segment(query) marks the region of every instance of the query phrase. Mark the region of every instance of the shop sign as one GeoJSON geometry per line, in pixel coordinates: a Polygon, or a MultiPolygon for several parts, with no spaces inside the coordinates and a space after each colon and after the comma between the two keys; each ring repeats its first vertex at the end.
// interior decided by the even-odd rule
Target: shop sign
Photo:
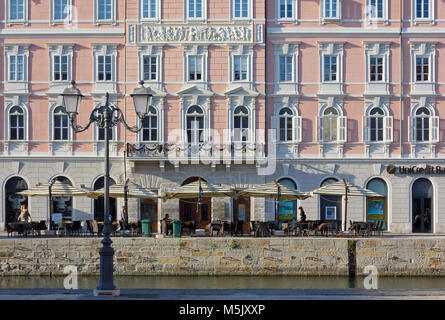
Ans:
{"type": "Polygon", "coordinates": [[[445,174],[445,166],[434,166],[428,165],[424,167],[420,166],[401,166],[389,165],[386,169],[386,171],[390,174],[397,174],[395,173],[402,174],[445,174]]]}

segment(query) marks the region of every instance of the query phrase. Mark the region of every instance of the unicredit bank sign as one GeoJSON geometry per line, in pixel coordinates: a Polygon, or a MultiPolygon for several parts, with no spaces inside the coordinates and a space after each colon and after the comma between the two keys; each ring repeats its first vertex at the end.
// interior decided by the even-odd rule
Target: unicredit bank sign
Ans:
{"type": "Polygon", "coordinates": [[[445,174],[445,166],[435,166],[427,165],[423,167],[424,166],[402,166],[388,165],[386,169],[386,171],[390,174],[445,174]]]}

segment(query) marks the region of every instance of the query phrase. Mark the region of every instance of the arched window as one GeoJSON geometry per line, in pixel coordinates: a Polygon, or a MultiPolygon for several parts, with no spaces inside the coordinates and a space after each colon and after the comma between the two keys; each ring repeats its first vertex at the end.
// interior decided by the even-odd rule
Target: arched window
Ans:
{"type": "Polygon", "coordinates": [[[366,199],[367,207],[367,220],[375,223],[378,221],[383,221],[383,229],[386,230],[387,228],[387,186],[384,180],[378,178],[374,178],[367,183],[366,188],[380,194],[384,196],[380,198],[369,197],[366,199]]]}
{"type": "Polygon", "coordinates": [[[69,138],[69,129],[68,116],[65,114],[62,106],[59,106],[54,109],[53,114],[53,140],[68,140],[69,138]]]}
{"type": "Polygon", "coordinates": [[[204,142],[204,115],[203,111],[200,107],[195,105],[191,107],[187,110],[187,139],[188,143],[195,144],[204,142]]]}
{"type": "MultiPolygon", "coordinates": [[[[280,201],[279,206],[279,221],[288,221],[297,220],[297,200],[292,200],[294,201],[280,201]]],[[[278,181],[281,185],[285,186],[291,189],[297,189],[297,186],[294,181],[288,178],[283,178],[278,181]]]]}
{"type": "Polygon", "coordinates": [[[290,108],[286,107],[286,108],[281,109],[279,113],[279,121],[280,129],[279,133],[280,141],[292,141],[293,139],[293,114],[290,108]]]}
{"type": "Polygon", "coordinates": [[[148,116],[143,119],[142,126],[142,141],[157,141],[158,139],[158,118],[156,109],[154,107],[150,106],[148,116]]]}
{"type": "MultiPolygon", "coordinates": [[[[340,228],[342,221],[342,196],[334,195],[319,195],[320,203],[320,220],[337,220],[337,228],[340,228]]],[[[327,178],[321,183],[321,187],[325,186],[338,181],[336,178],[327,178]]]]}
{"type": "Polygon", "coordinates": [[[9,139],[12,140],[25,140],[25,114],[23,109],[19,106],[15,106],[10,109],[9,114],[9,122],[10,126],[9,131],[9,139]]]}
{"type": "Polygon", "coordinates": [[[430,139],[430,118],[431,114],[429,110],[425,107],[421,107],[416,111],[415,116],[415,137],[416,141],[422,142],[429,141],[430,139]]]}
{"type": "Polygon", "coordinates": [[[329,107],[324,111],[323,116],[323,127],[324,131],[323,138],[324,141],[337,141],[338,137],[338,112],[335,108],[331,107],[329,107]]]}
{"type": "Polygon", "coordinates": [[[434,189],[431,181],[425,178],[420,178],[413,183],[412,188],[412,216],[413,232],[433,232],[433,225],[434,227],[433,219],[434,189]]]}
{"type": "Polygon", "coordinates": [[[382,109],[378,107],[376,107],[371,110],[370,115],[370,140],[373,141],[383,141],[384,137],[383,138],[384,130],[383,125],[384,113],[382,109]]]}
{"type": "MultiPolygon", "coordinates": [[[[94,218],[95,220],[104,221],[104,197],[100,197],[94,200],[94,218]]],[[[116,209],[117,211],[116,203],[116,199],[110,197],[109,199],[111,215],[112,215],[112,221],[116,221],[116,209]]],[[[98,190],[104,188],[104,177],[101,177],[95,181],[93,188],[94,190],[98,190]]],[[[110,177],[109,184],[110,186],[115,184],[115,181],[111,178],[110,177]]]]}
{"type": "Polygon", "coordinates": [[[28,189],[28,186],[25,180],[19,177],[12,177],[6,182],[4,196],[5,194],[4,204],[5,202],[5,221],[6,225],[11,222],[16,222],[20,214],[20,205],[28,205],[28,197],[26,196],[19,195],[16,193],[28,189]]]}
{"type": "MultiPolygon", "coordinates": [[[[53,197],[53,212],[52,210],[53,216],[56,212],[62,214],[62,217],[66,219],[72,219],[73,206],[73,202],[72,197],[53,197]]],[[[56,180],[61,182],[64,184],[72,186],[72,182],[67,178],[63,176],[58,176],[54,178],[53,177],[52,181],[56,180]]]]}
{"type": "Polygon", "coordinates": [[[234,112],[234,141],[239,142],[244,142],[249,140],[249,113],[247,108],[243,106],[237,106],[234,112]]]}

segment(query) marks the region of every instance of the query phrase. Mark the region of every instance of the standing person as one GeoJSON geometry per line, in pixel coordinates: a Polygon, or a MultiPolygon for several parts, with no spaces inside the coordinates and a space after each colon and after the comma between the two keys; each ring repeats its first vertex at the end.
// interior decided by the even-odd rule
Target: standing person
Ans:
{"type": "Polygon", "coordinates": [[[302,206],[301,206],[298,208],[299,214],[298,222],[306,222],[306,215],[304,210],[302,206]]]}
{"type": "Polygon", "coordinates": [[[125,205],[123,205],[120,213],[119,228],[118,230],[124,229],[125,224],[126,210],[125,205]]]}

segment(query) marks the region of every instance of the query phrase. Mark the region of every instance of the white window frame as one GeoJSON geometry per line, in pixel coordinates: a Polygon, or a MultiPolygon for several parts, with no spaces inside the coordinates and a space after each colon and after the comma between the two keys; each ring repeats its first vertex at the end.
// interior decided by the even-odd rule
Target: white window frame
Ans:
{"type": "Polygon", "coordinates": [[[367,67],[368,65],[368,71],[367,73],[368,77],[367,82],[372,83],[377,83],[386,82],[386,61],[385,56],[381,55],[369,55],[368,58],[368,62],[367,67]],[[377,80],[373,80],[371,79],[373,74],[371,70],[372,64],[372,60],[373,58],[382,60],[382,65],[381,63],[382,69],[382,79],[378,81],[378,73],[379,75],[378,68],[378,63],[376,66],[376,70],[374,74],[377,78],[377,80]]]}
{"type": "Polygon", "coordinates": [[[184,75],[183,79],[184,83],[191,83],[196,84],[205,89],[207,88],[208,84],[207,80],[208,78],[208,45],[184,45],[184,71],[183,69],[184,75]],[[189,56],[199,56],[202,58],[201,62],[202,72],[201,76],[201,80],[189,80],[189,56]]]}
{"type": "Polygon", "coordinates": [[[22,103],[10,103],[5,110],[5,133],[6,141],[15,142],[27,142],[29,139],[29,117],[28,106],[22,103]],[[20,139],[11,140],[11,135],[10,110],[17,106],[21,108],[23,112],[24,120],[24,135],[23,139],[18,140],[20,139]]]}
{"type": "Polygon", "coordinates": [[[112,8],[111,9],[111,17],[108,19],[100,19],[99,14],[99,1],[101,0],[94,0],[95,2],[95,23],[96,25],[103,24],[111,24],[115,25],[117,21],[116,20],[116,0],[109,0],[111,3],[112,8]]]}
{"type": "Polygon", "coordinates": [[[367,23],[384,22],[386,25],[389,21],[388,20],[388,0],[372,0],[366,0],[366,12],[365,14],[367,23]],[[378,3],[380,1],[382,2],[382,17],[373,16],[373,15],[376,11],[373,10],[372,6],[372,2],[376,1],[374,2],[378,3]]]}
{"type": "Polygon", "coordinates": [[[5,88],[5,92],[11,91],[12,92],[20,92],[27,93],[28,89],[29,63],[29,50],[30,44],[4,44],[5,50],[5,77],[6,83],[5,88]],[[10,80],[10,56],[23,56],[23,80],[10,80]]]}
{"type": "MultiPolygon", "coordinates": [[[[295,108],[288,105],[284,105],[278,109],[276,113],[272,118],[272,126],[276,131],[276,142],[282,144],[291,144],[298,143],[302,141],[302,118],[298,114],[295,108]],[[286,119],[291,118],[292,120],[292,137],[287,137],[287,140],[281,140],[281,117],[286,119]],[[292,114],[290,115],[280,115],[281,111],[286,108],[290,110],[292,114]]],[[[286,123],[286,128],[287,126],[287,120],[286,123]]],[[[287,130],[286,133],[287,136],[287,130]]]]}
{"type": "Polygon", "coordinates": [[[8,65],[8,69],[7,78],[9,82],[24,82],[25,80],[25,72],[26,56],[23,54],[19,54],[15,55],[9,55],[7,61],[8,65]],[[19,73],[19,60],[21,60],[21,73],[19,73]],[[14,73],[14,79],[10,76],[14,73]],[[15,70],[12,74],[11,70],[13,69],[15,70]],[[14,64],[12,61],[14,57],[14,64]],[[22,79],[19,79],[19,75],[20,77],[22,79]]]}
{"type": "MultiPolygon", "coordinates": [[[[206,21],[207,19],[207,0],[197,0],[193,0],[196,8],[196,2],[197,1],[201,1],[201,11],[202,17],[190,17],[189,14],[189,10],[190,0],[183,0],[185,1],[185,5],[184,7],[186,12],[185,13],[185,20],[188,21],[188,20],[193,21],[206,21]]],[[[195,16],[196,14],[196,9],[195,10],[195,16]]]]}
{"type": "Polygon", "coordinates": [[[249,45],[233,45],[229,47],[229,64],[228,62],[229,70],[229,82],[244,85],[250,87],[250,89],[253,89],[252,81],[253,77],[253,46],[249,45]],[[247,56],[247,80],[235,80],[235,56],[247,56]]]}
{"type": "MultiPolygon", "coordinates": [[[[187,109],[185,113],[185,142],[188,144],[196,144],[196,141],[194,141],[194,137],[195,139],[198,132],[198,140],[197,142],[198,144],[206,142],[206,136],[207,138],[206,129],[206,123],[205,110],[199,105],[192,105],[187,108],[187,109]],[[190,142],[188,140],[189,135],[188,120],[189,117],[198,118],[202,118],[202,128],[198,127],[191,127],[190,129],[191,133],[190,142]],[[195,112],[193,113],[189,113],[190,108],[196,107],[195,106],[201,109],[202,113],[195,112]]],[[[196,121],[192,123],[196,123],[196,121]]]]}
{"type": "Polygon", "coordinates": [[[294,22],[297,23],[297,0],[281,0],[276,0],[276,19],[278,23],[294,22]],[[281,16],[281,3],[282,1],[286,1],[286,5],[285,3],[286,8],[285,13],[286,11],[286,16],[284,17],[281,16]],[[290,1],[291,2],[292,8],[292,12],[291,16],[287,16],[288,8],[288,2],[290,1]]]}
{"type": "Polygon", "coordinates": [[[138,120],[140,121],[140,125],[142,128],[140,132],[138,141],[146,143],[155,143],[160,141],[160,130],[161,132],[160,123],[160,113],[158,109],[154,106],[150,106],[150,110],[152,107],[155,111],[155,113],[152,113],[151,110],[149,112],[147,116],[147,117],[142,120],[138,120]],[[150,119],[149,124],[150,122],[149,129],[149,135],[151,138],[151,131],[154,129],[156,130],[156,137],[157,139],[146,140],[142,139],[144,138],[144,131],[147,130],[143,125],[143,121],[146,119],[150,119]],[[156,117],[156,126],[157,127],[153,128],[151,126],[151,119],[152,117],[156,117]]]}
{"type": "Polygon", "coordinates": [[[418,96],[425,96],[432,95],[436,94],[436,88],[435,84],[436,80],[436,41],[410,41],[411,57],[411,95],[418,96]],[[417,81],[416,63],[417,57],[429,57],[429,81],[417,81]]]}
{"type": "Polygon", "coordinates": [[[343,116],[343,111],[337,106],[333,106],[326,105],[320,109],[320,114],[317,118],[317,140],[319,143],[336,144],[345,143],[347,140],[347,117],[343,116]],[[334,119],[337,121],[336,128],[336,139],[334,140],[332,139],[333,135],[332,125],[332,121],[330,121],[331,125],[330,126],[329,134],[330,138],[325,140],[325,118],[334,119]],[[337,111],[337,115],[330,116],[330,114],[325,116],[325,111],[332,107],[337,111]]]}
{"type": "Polygon", "coordinates": [[[363,129],[363,142],[370,144],[389,143],[393,142],[393,117],[388,114],[387,108],[382,105],[370,104],[363,119],[362,127],[363,129]],[[382,119],[382,140],[371,140],[371,132],[372,128],[371,124],[373,119],[380,118],[382,119]],[[383,115],[371,115],[371,113],[376,107],[383,111],[383,115]]]}
{"type": "MultiPolygon", "coordinates": [[[[335,83],[339,82],[339,55],[333,54],[325,54],[323,55],[322,64],[322,82],[327,83],[335,83]],[[332,75],[331,71],[329,72],[330,78],[329,76],[329,80],[325,80],[326,76],[325,69],[326,71],[325,65],[325,61],[326,57],[330,57],[331,58],[335,57],[335,64],[336,68],[335,75],[335,80],[332,80],[332,75]]],[[[332,59],[330,59],[329,64],[330,68],[332,65],[332,59]]],[[[331,70],[331,68],[328,69],[331,70]]]]}
{"type": "Polygon", "coordinates": [[[434,24],[435,22],[435,1],[433,0],[412,0],[412,18],[413,24],[422,23],[429,23],[434,24]],[[424,17],[418,18],[417,15],[417,2],[420,1],[428,1],[429,5],[429,15],[428,17],[424,17]]]}
{"type": "Polygon", "coordinates": [[[145,82],[158,82],[159,80],[159,62],[160,60],[158,55],[142,55],[141,58],[141,75],[140,79],[144,81],[145,82]],[[149,68],[149,72],[150,76],[148,80],[145,77],[145,58],[149,58],[150,59],[149,68]],[[155,69],[155,79],[151,79],[151,75],[153,72],[152,68],[152,64],[151,60],[154,58],[155,60],[155,64],[156,62],[155,69]]]}
{"type": "Polygon", "coordinates": [[[236,143],[247,143],[251,141],[252,132],[251,127],[251,113],[248,107],[243,105],[238,105],[240,106],[235,107],[233,111],[232,118],[233,128],[232,141],[236,143]],[[236,128],[235,125],[235,119],[236,117],[245,118],[247,118],[247,127],[245,128],[243,127],[241,119],[240,121],[240,128],[236,128]],[[247,110],[247,114],[243,113],[242,116],[235,112],[239,107],[243,107],[247,110]],[[239,135],[241,139],[242,140],[236,140],[236,130],[240,130],[240,134],[239,135]],[[247,133],[246,139],[244,142],[242,139],[243,135],[243,131],[247,133]]]}
{"type": "Polygon", "coordinates": [[[117,83],[116,79],[117,61],[117,50],[118,44],[112,44],[114,43],[106,44],[93,44],[93,54],[94,88],[94,93],[102,93],[107,91],[111,93],[116,93],[116,87],[117,83]],[[111,80],[98,80],[99,70],[99,56],[111,56],[111,80]]]}
{"type": "Polygon", "coordinates": [[[230,0],[231,6],[231,19],[234,20],[250,20],[252,16],[252,0],[230,0]],[[242,1],[247,1],[247,16],[245,17],[236,17],[235,12],[236,6],[235,8],[236,1],[240,1],[241,9],[240,13],[241,11],[242,13],[242,1]]]}
{"type": "Polygon", "coordinates": [[[160,90],[162,89],[161,87],[163,79],[163,72],[162,74],[163,67],[162,63],[163,49],[162,44],[161,46],[147,45],[142,45],[138,47],[139,64],[139,68],[138,73],[139,77],[138,79],[151,84],[149,86],[153,86],[160,90]],[[144,56],[156,57],[156,80],[144,80],[144,56]]]}
{"type": "Polygon", "coordinates": [[[56,1],[61,1],[59,0],[51,0],[50,11],[50,21],[51,25],[60,24],[72,24],[73,14],[72,12],[73,8],[72,1],[74,0],[64,0],[62,1],[67,1],[68,10],[68,14],[66,18],[64,19],[57,19],[56,16],[56,1]]]}
{"type": "Polygon", "coordinates": [[[338,22],[341,20],[342,16],[342,0],[322,0],[322,5],[320,6],[321,14],[321,19],[322,23],[329,22],[338,22]],[[327,1],[329,1],[329,5],[330,4],[334,3],[331,1],[336,1],[337,6],[336,11],[336,16],[325,16],[326,10],[327,1]]]}
{"type": "MultiPolygon", "coordinates": [[[[429,105],[418,105],[412,109],[412,113],[409,118],[409,141],[414,144],[434,144],[439,142],[439,117],[435,115],[435,111],[433,107],[429,105]],[[428,129],[429,139],[427,140],[421,139],[423,140],[417,140],[417,121],[420,119],[424,120],[424,119],[428,118],[428,123],[429,127],[428,129]],[[417,115],[418,109],[425,108],[431,113],[427,116],[417,115]]],[[[422,130],[422,137],[423,135],[423,128],[422,130]]]]}
{"type": "Polygon", "coordinates": [[[295,82],[295,74],[294,69],[295,71],[294,60],[294,55],[284,54],[283,54],[278,57],[279,59],[279,68],[278,73],[279,71],[279,76],[278,81],[284,83],[295,82]],[[282,72],[282,58],[285,58],[284,68],[285,68],[284,74],[285,78],[283,81],[281,78],[282,72]],[[290,72],[288,72],[288,67],[290,67],[290,72]],[[290,64],[288,60],[288,59],[290,58],[290,64]],[[290,75],[290,79],[288,79],[289,74],[290,75]]]}
{"type": "Polygon", "coordinates": [[[432,60],[433,60],[431,55],[428,55],[416,54],[414,58],[414,73],[415,71],[414,80],[417,83],[428,83],[432,82],[432,60]],[[422,68],[421,77],[424,78],[423,65],[424,67],[423,60],[426,59],[427,59],[428,63],[428,80],[418,80],[417,77],[418,76],[417,69],[417,59],[420,59],[418,58],[422,59],[422,68]]]}
{"type": "Polygon", "coordinates": [[[96,81],[101,82],[110,82],[114,81],[114,72],[113,67],[114,61],[113,57],[115,57],[111,54],[106,54],[104,55],[98,55],[96,58],[96,81]],[[107,79],[106,74],[107,76],[107,65],[109,65],[110,69],[110,79],[107,79]],[[99,75],[100,75],[101,71],[103,74],[103,79],[100,79],[99,75]],[[99,70],[101,69],[101,65],[104,65],[103,66],[103,70],[99,70]],[[103,58],[103,63],[101,64],[100,62],[103,58]]]}
{"type": "Polygon", "coordinates": [[[247,55],[234,55],[233,58],[233,73],[232,77],[234,82],[245,82],[249,81],[249,72],[250,74],[249,65],[249,56],[247,55]],[[240,68],[239,73],[239,79],[236,79],[236,67],[238,64],[240,68]],[[242,79],[244,71],[246,78],[242,79]],[[239,58],[239,64],[236,63],[239,58]],[[243,68],[243,66],[245,66],[245,71],[243,68]]]}
{"type": "Polygon", "coordinates": [[[7,25],[16,24],[22,24],[26,25],[29,23],[28,12],[28,1],[30,0],[21,0],[23,3],[23,19],[11,19],[11,1],[13,0],[7,0],[6,3],[6,13],[7,11],[6,18],[6,23],[7,25]]]}
{"type": "Polygon", "coordinates": [[[205,61],[204,56],[202,55],[196,54],[198,55],[189,54],[191,55],[187,55],[187,82],[202,82],[204,78],[204,67],[203,65],[205,61]],[[193,72],[195,79],[191,79],[190,74],[193,71],[193,72]],[[198,73],[199,75],[200,73],[201,79],[197,79],[197,78],[198,73]],[[194,67],[194,72],[191,68],[192,64],[194,67]],[[195,60],[193,64],[191,62],[191,60],[195,60]],[[200,68],[197,68],[199,64],[200,68]]]}
{"type": "Polygon", "coordinates": [[[274,46],[274,65],[275,93],[292,94],[299,94],[298,81],[299,46],[300,42],[296,41],[290,42],[274,41],[272,43],[274,46]],[[292,79],[289,81],[281,81],[281,74],[280,76],[281,69],[281,65],[280,60],[281,56],[292,56],[292,79]]]}
{"type": "Polygon", "coordinates": [[[161,16],[161,0],[139,0],[139,20],[142,22],[160,22],[161,16]],[[155,11],[155,16],[153,17],[144,17],[144,3],[148,1],[149,3],[155,3],[156,8],[155,11]]]}
{"type": "Polygon", "coordinates": [[[61,114],[56,114],[55,112],[57,108],[61,106],[60,104],[55,104],[51,107],[50,112],[50,140],[53,142],[67,142],[72,141],[72,130],[68,116],[66,115],[68,121],[67,123],[68,135],[67,139],[62,139],[56,140],[55,137],[55,130],[56,130],[54,118],[57,115],[63,115],[61,114]]]}

